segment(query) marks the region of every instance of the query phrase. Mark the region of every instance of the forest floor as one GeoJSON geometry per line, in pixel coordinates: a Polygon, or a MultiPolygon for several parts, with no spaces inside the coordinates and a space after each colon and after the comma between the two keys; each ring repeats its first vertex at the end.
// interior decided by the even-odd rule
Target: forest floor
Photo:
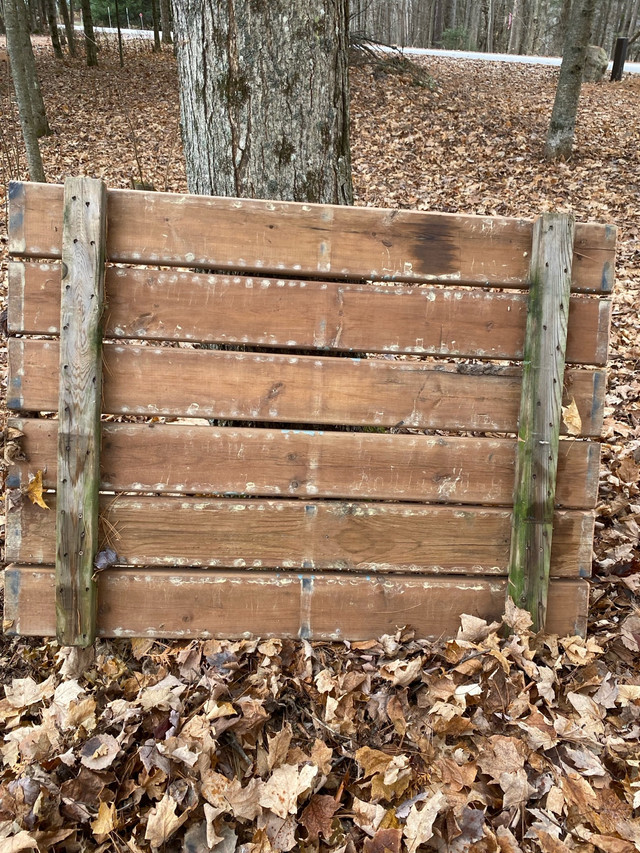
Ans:
{"type": "MultiPolygon", "coordinates": [[[[429,58],[423,62],[436,87],[415,86],[411,78],[363,65],[352,72],[353,171],[357,204],[532,217],[547,209],[573,211],[578,219],[616,223],[619,247],[589,638],[531,635],[521,612],[512,613],[510,639],[500,639],[498,627],[464,617],[457,640],[432,644],[414,639],[410,630],[367,643],[335,644],[285,640],[192,642],[104,641],[85,653],[23,638],[0,640],[0,659],[5,695],[0,701],[3,770],[0,779],[0,853],[32,849],[67,851],[214,851],[218,853],[438,851],[629,853],[640,850],[640,557],[638,551],[640,444],[639,378],[640,226],[640,78],[584,86],[574,156],[569,163],[546,164],[541,155],[558,69],[429,58]]],[[[88,173],[120,188],[142,178],[161,190],[186,191],[180,143],[175,62],[170,51],[155,57],[144,44],[127,44],[126,67],[119,69],[114,51],[102,50],[100,69],[56,61],[41,44],[38,59],[53,135],[41,142],[48,181],[62,182],[68,174],[88,173]]],[[[4,186],[10,178],[25,178],[6,70],[0,81],[0,213],[5,218],[4,186]]],[[[6,354],[0,351],[5,386],[6,354]]]]}

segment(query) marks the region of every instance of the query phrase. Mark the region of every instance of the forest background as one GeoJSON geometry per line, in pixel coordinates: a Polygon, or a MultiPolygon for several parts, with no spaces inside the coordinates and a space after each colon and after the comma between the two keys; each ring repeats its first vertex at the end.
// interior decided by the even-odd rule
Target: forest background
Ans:
{"type": "MultiPolygon", "coordinates": [[[[335,645],[300,641],[100,642],[86,653],[60,648],[53,642],[3,637],[0,653],[5,696],[0,702],[3,771],[0,780],[0,850],[233,851],[451,851],[629,853],[640,849],[640,676],[637,663],[640,644],[639,474],[640,470],[639,294],[640,80],[628,76],[620,82],[584,85],[574,155],[569,162],[548,163],[541,156],[557,79],[557,69],[431,58],[416,66],[355,55],[351,75],[351,130],[356,204],[533,217],[548,209],[573,211],[578,219],[615,223],[619,229],[611,366],[606,415],[589,638],[533,637],[521,612],[510,613],[513,635],[501,640],[497,626],[464,617],[456,641],[430,643],[413,639],[411,628],[369,643],[335,645]]],[[[69,174],[89,173],[118,188],[140,179],[168,192],[187,190],[179,131],[176,69],[171,47],[154,54],[143,40],[127,42],[123,68],[113,41],[101,40],[98,68],[87,69],[80,58],[57,61],[43,38],[36,43],[37,62],[53,133],[40,141],[48,180],[60,182],[69,174]]],[[[1,80],[1,214],[8,179],[26,177],[17,116],[6,68],[1,80]]],[[[6,389],[6,353],[1,350],[0,363],[6,389]]],[[[3,296],[7,261],[2,250],[3,296]]]]}

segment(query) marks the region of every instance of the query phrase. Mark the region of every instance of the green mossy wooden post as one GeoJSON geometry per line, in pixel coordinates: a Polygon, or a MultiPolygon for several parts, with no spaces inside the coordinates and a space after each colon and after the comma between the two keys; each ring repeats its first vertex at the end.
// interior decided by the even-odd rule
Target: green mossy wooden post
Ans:
{"type": "Polygon", "coordinates": [[[575,222],[570,215],[545,213],[535,222],[533,234],[529,301],[526,330],[515,481],[509,572],[508,594],[519,607],[528,610],[533,620],[533,630],[543,630],[546,617],[559,439],[562,411],[562,398],[575,222]]]}
{"type": "Polygon", "coordinates": [[[93,564],[97,548],[102,355],[101,319],[103,299],[106,230],[106,187],[101,181],[85,178],[69,178],[65,183],[62,252],[62,290],[60,332],[60,353],[56,557],[56,601],[57,637],[60,644],[86,646],[93,642],[95,634],[96,590],[93,564]]]}

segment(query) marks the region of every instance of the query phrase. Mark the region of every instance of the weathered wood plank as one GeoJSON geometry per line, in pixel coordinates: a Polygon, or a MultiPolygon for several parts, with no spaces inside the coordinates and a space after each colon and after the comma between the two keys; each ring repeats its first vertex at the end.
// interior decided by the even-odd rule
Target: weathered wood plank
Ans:
{"type": "MultiPolygon", "coordinates": [[[[522,293],[404,285],[377,286],[330,282],[220,276],[180,272],[160,272],[149,269],[111,267],[106,270],[104,334],[109,337],[251,345],[287,350],[293,348],[521,360],[523,351],[527,296],[522,293]]],[[[9,262],[8,333],[55,335],[59,330],[59,265],[9,262]]],[[[571,297],[566,363],[606,365],[611,309],[611,300],[571,297]]]]}
{"type": "MultiPolygon", "coordinates": [[[[103,345],[104,370],[103,411],[108,414],[208,418],[270,422],[481,431],[516,432],[522,384],[519,371],[494,365],[461,367],[464,373],[417,361],[262,354],[116,344],[103,345]]],[[[51,376],[59,357],[56,341],[21,339],[9,340],[9,409],[28,411],[56,411],[57,403],[51,376]]],[[[605,385],[605,370],[578,371],[567,371],[564,399],[568,405],[574,398],[582,419],[582,435],[600,436],[603,416],[605,385]]]]}
{"type": "Polygon", "coordinates": [[[526,333],[516,464],[513,519],[509,568],[508,595],[521,607],[528,610],[533,620],[533,630],[542,630],[545,625],[551,556],[559,438],[562,415],[561,408],[567,334],[574,228],[573,217],[566,214],[545,213],[535,222],[532,252],[530,294],[526,333]]]}
{"type": "MultiPolygon", "coordinates": [[[[108,194],[108,259],[115,262],[223,270],[243,270],[264,274],[422,282],[447,281],[468,284],[527,288],[533,222],[529,220],[295,203],[112,190],[108,194]]],[[[21,257],[60,258],[61,186],[14,182],[10,188],[10,253],[21,257]]],[[[573,268],[575,290],[608,293],[613,284],[616,230],[613,226],[578,224],[573,268]]]]}
{"type": "Polygon", "coordinates": [[[59,397],[56,535],[56,592],[57,638],[61,644],[86,646],[94,642],[96,592],[93,563],[98,544],[98,502],[100,455],[100,427],[102,380],[102,342],[101,321],[103,296],[106,213],[106,186],[100,181],[87,178],[68,178],[64,190],[61,307],[60,311],[59,388],[52,389],[59,397]]]}
{"type": "MultiPolygon", "coordinates": [[[[490,620],[500,620],[504,610],[506,579],[446,577],[376,576],[337,574],[259,573],[118,569],[99,573],[98,635],[105,636],[143,636],[168,638],[209,637],[242,637],[246,632],[263,637],[300,637],[319,640],[364,640],[395,632],[398,627],[412,625],[420,637],[456,636],[462,612],[490,620]]],[[[5,623],[7,633],[48,636],[55,631],[53,570],[12,565],[5,570],[5,623]]],[[[552,582],[546,631],[563,635],[585,635],[588,604],[587,581],[559,579],[552,582]]]]}
{"type": "MultiPolygon", "coordinates": [[[[101,495],[102,546],[114,549],[121,564],[142,566],[331,569],[423,573],[507,574],[511,517],[510,509],[321,501],[285,501],[101,495]]],[[[51,564],[54,555],[52,516],[28,501],[8,513],[5,552],[7,562],[51,564]]],[[[585,577],[590,575],[594,512],[561,511],[555,514],[551,570],[552,576],[585,577]]],[[[49,495],[48,503],[55,507],[55,496],[49,495]]]]}
{"type": "MultiPolygon", "coordinates": [[[[278,497],[411,500],[457,504],[512,505],[516,441],[511,439],[451,437],[418,435],[223,428],[169,424],[104,423],[102,431],[102,488],[109,491],[160,492],[278,497]]],[[[586,441],[560,441],[556,505],[560,508],[590,509],[596,506],[600,444],[586,441]]],[[[23,446],[28,462],[17,463],[6,478],[10,489],[28,483],[28,471],[43,470],[45,488],[56,488],[55,420],[15,419],[10,424],[24,432],[23,446]]]]}

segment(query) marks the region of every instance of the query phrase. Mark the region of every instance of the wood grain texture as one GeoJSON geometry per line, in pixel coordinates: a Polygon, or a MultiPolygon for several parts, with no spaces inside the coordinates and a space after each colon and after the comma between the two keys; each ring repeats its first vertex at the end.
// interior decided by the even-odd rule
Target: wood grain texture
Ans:
{"type": "MultiPolygon", "coordinates": [[[[331,282],[223,276],[109,266],[106,272],[104,333],[107,337],[250,345],[280,349],[309,349],[521,360],[523,351],[527,296],[517,292],[488,292],[483,289],[396,285],[377,286],[331,282]]],[[[59,264],[9,262],[8,333],[55,335],[59,330],[59,264]]],[[[566,361],[570,364],[606,365],[612,301],[573,296],[570,303],[566,361]]]]}
{"type": "MultiPolygon", "coordinates": [[[[115,262],[224,270],[245,270],[253,273],[331,278],[425,282],[439,281],[519,288],[527,288],[533,223],[529,220],[295,203],[112,190],[108,194],[108,259],[115,262]]],[[[42,258],[60,258],[61,186],[14,182],[10,191],[9,252],[16,256],[42,258]]],[[[578,224],[573,267],[575,289],[587,292],[610,292],[613,284],[616,230],[613,226],[578,224]]]]}
{"type": "MultiPolygon", "coordinates": [[[[98,635],[110,637],[148,636],[166,638],[268,636],[329,640],[364,640],[395,632],[398,627],[412,625],[419,637],[452,637],[457,633],[462,612],[498,622],[504,611],[506,579],[445,577],[371,576],[348,574],[248,573],[235,572],[116,569],[99,573],[98,635]]],[[[7,633],[48,636],[55,631],[53,570],[12,565],[5,570],[5,629],[7,633]]],[[[589,586],[586,581],[559,579],[552,581],[547,626],[548,633],[585,636],[589,586]]]]}
{"type": "MultiPolygon", "coordinates": [[[[456,371],[420,361],[323,357],[184,349],[171,347],[104,344],[103,412],[115,415],[194,417],[242,421],[343,425],[493,432],[516,432],[521,391],[520,371],[491,365],[461,365],[456,371]]],[[[59,358],[56,341],[21,339],[9,340],[9,409],[29,411],[56,411],[56,390],[50,379],[59,358]]],[[[605,381],[605,370],[582,371],[575,369],[567,372],[564,399],[568,405],[574,398],[582,419],[582,435],[600,436],[603,416],[605,381]]]]}
{"type": "Polygon", "coordinates": [[[562,419],[562,389],[564,376],[574,230],[574,218],[568,214],[545,213],[535,222],[532,252],[531,281],[527,322],[516,462],[513,521],[509,567],[509,595],[518,606],[529,611],[535,632],[545,627],[551,555],[559,438],[562,419]]]}
{"type": "Polygon", "coordinates": [[[98,543],[98,501],[100,457],[100,427],[102,380],[102,337],[101,322],[103,298],[106,209],[106,187],[101,181],[85,178],[68,178],[65,184],[64,198],[60,335],[58,370],[50,369],[50,375],[59,375],[58,388],[51,388],[58,396],[58,463],[56,523],[56,591],[57,639],[61,644],[87,646],[94,641],[96,594],[93,565],[98,543]]]}
{"type": "MultiPolygon", "coordinates": [[[[278,497],[411,500],[456,504],[512,506],[516,441],[507,439],[343,432],[312,432],[297,430],[240,429],[169,424],[102,423],[102,489],[110,491],[278,497]]],[[[597,496],[600,446],[594,441],[560,441],[556,506],[560,508],[593,509],[597,496]]],[[[17,463],[6,478],[10,489],[27,483],[29,471],[43,470],[45,488],[56,488],[55,420],[15,419],[10,424],[24,432],[22,443],[28,462],[17,463]]]]}
{"type": "MultiPolygon", "coordinates": [[[[505,575],[508,567],[511,510],[476,507],[450,507],[403,504],[284,500],[254,500],[102,495],[101,500],[101,548],[113,548],[122,565],[183,567],[288,568],[323,570],[334,569],[371,571],[505,575]]],[[[5,560],[20,563],[51,563],[54,555],[53,515],[26,501],[7,515],[5,560]]],[[[555,513],[551,570],[552,576],[585,577],[590,575],[594,513],[563,511],[555,513]]],[[[55,507],[55,496],[47,495],[48,504],[55,507]]]]}

